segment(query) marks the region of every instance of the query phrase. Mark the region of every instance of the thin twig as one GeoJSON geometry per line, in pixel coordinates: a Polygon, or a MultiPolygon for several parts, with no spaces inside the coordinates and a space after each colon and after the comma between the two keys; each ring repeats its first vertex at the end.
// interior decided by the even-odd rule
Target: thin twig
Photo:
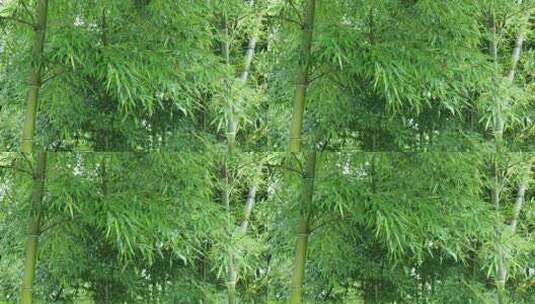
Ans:
{"type": "Polygon", "coordinates": [[[309,84],[315,81],[328,74],[330,72],[322,72],[317,75],[311,78],[308,82],[309,84]]]}
{"type": "Polygon", "coordinates": [[[296,153],[290,153],[296,161],[299,167],[299,172],[302,176],[304,174],[303,170],[303,166],[302,163],[296,155],[296,153]]]}
{"type": "Polygon", "coordinates": [[[15,16],[11,16],[7,17],[0,17],[0,19],[9,20],[10,20],[23,24],[30,26],[33,28],[35,28],[35,25],[32,23],[28,21],[14,17],[15,16]]]}
{"type": "Polygon", "coordinates": [[[290,22],[291,23],[295,24],[301,27],[303,25],[300,22],[300,21],[292,19],[292,18],[287,17],[280,15],[276,16],[271,16],[274,18],[279,19],[290,22]]]}
{"type": "Polygon", "coordinates": [[[290,0],[288,1],[290,5],[293,9],[299,19],[299,23],[298,23],[301,27],[303,22],[300,11],[297,8],[293,2],[293,0],[290,0]]]}
{"type": "Polygon", "coordinates": [[[265,166],[269,168],[279,168],[294,172],[300,174],[301,174],[301,172],[293,168],[287,167],[288,166],[278,165],[266,164],[265,166]]]}
{"type": "Polygon", "coordinates": [[[78,216],[72,217],[68,219],[60,221],[58,221],[49,225],[50,226],[46,226],[41,229],[40,233],[43,233],[61,224],[68,223],[80,218],[79,214],[78,216]]]}
{"type": "Polygon", "coordinates": [[[17,171],[25,173],[31,175],[29,176],[34,175],[31,172],[15,166],[10,166],[0,165],[0,168],[8,169],[12,169],[17,171]]]}
{"type": "Polygon", "coordinates": [[[34,17],[33,15],[26,4],[26,1],[22,1],[19,3],[21,3],[23,8],[31,19],[33,24],[34,23],[35,23],[34,17]]]}
{"type": "Polygon", "coordinates": [[[317,225],[318,226],[313,227],[310,229],[310,233],[311,233],[320,228],[328,224],[335,222],[343,221],[344,220],[348,218],[341,216],[336,216],[322,223],[317,225]]]}
{"type": "Polygon", "coordinates": [[[63,68],[58,71],[58,72],[54,74],[49,77],[45,78],[42,82],[42,84],[44,84],[53,79],[64,74],[66,71],[67,70],[63,68]]]}
{"type": "Polygon", "coordinates": [[[29,167],[31,172],[32,172],[32,176],[34,171],[33,165],[30,159],[29,160],[26,154],[27,153],[21,153],[21,154],[23,158],[27,163],[29,167]]]}

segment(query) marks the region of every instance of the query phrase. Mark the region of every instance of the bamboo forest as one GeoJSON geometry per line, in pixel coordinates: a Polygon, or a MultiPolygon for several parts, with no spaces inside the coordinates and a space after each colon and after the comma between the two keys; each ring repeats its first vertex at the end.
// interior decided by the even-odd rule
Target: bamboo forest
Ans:
{"type": "Polygon", "coordinates": [[[535,0],[0,0],[0,304],[382,304],[535,304],[535,0]]]}

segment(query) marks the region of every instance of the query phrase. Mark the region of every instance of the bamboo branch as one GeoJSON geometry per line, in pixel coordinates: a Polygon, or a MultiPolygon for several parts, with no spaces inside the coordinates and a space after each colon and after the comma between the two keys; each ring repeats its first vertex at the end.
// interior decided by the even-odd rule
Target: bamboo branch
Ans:
{"type": "Polygon", "coordinates": [[[280,15],[276,16],[271,16],[274,18],[279,19],[290,22],[291,23],[292,23],[301,27],[303,25],[300,22],[300,21],[292,19],[292,18],[287,17],[280,15]]]}
{"type": "MultiPolygon", "coordinates": [[[[32,161],[27,157],[29,156],[25,154],[27,153],[22,153],[19,155],[22,155],[23,160],[28,164],[30,171],[30,172],[34,172],[34,169],[32,161]]],[[[32,174],[33,176],[33,173],[32,174]]]]}
{"type": "Polygon", "coordinates": [[[312,233],[317,230],[329,224],[336,223],[346,220],[348,218],[341,216],[335,216],[337,217],[333,217],[329,220],[327,220],[315,226],[310,229],[310,233],[312,233]]]}
{"type": "Polygon", "coordinates": [[[0,17],[0,20],[9,20],[14,21],[25,25],[32,26],[30,27],[35,28],[35,24],[34,24],[31,22],[12,16],[8,16],[10,17],[0,17]]]}
{"type": "Polygon", "coordinates": [[[68,223],[80,218],[80,215],[64,220],[55,222],[56,223],[51,223],[50,225],[46,226],[43,227],[40,231],[41,234],[46,232],[46,231],[50,230],[55,227],[61,224],[63,224],[68,223]]]}
{"type": "Polygon", "coordinates": [[[279,168],[287,170],[295,173],[302,174],[302,172],[290,167],[285,166],[281,165],[275,165],[267,164],[264,166],[271,168],[279,168]]]}
{"type": "Polygon", "coordinates": [[[31,176],[33,176],[33,173],[27,170],[25,170],[16,166],[12,165],[8,166],[4,165],[0,165],[0,168],[7,169],[11,169],[27,174],[31,176]]]}
{"type": "Polygon", "coordinates": [[[20,1],[21,4],[24,10],[28,15],[30,18],[33,24],[34,23],[35,25],[35,20],[33,15],[29,8],[28,7],[26,3],[26,1],[20,1]]]}
{"type": "Polygon", "coordinates": [[[299,10],[295,5],[293,0],[289,0],[288,2],[291,7],[294,11],[299,20],[299,22],[297,22],[297,24],[302,25],[303,21],[303,18],[302,18],[299,10]]]}

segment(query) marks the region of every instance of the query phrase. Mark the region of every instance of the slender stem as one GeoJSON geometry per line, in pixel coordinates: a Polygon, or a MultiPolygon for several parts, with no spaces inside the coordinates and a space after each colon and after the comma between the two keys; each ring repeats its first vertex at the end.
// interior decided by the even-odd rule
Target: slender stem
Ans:
{"type": "Polygon", "coordinates": [[[12,16],[9,16],[5,17],[0,17],[0,19],[10,20],[16,22],[33,27],[35,27],[35,25],[31,22],[27,21],[23,19],[12,16]]]}
{"type": "MultiPolygon", "coordinates": [[[[257,41],[257,34],[256,29],[249,39],[248,44],[244,58],[243,69],[239,76],[239,80],[242,84],[246,83],[250,72],[250,68],[254,57],[257,41]]],[[[230,114],[228,126],[229,150],[235,142],[236,136],[238,131],[239,121],[237,117],[237,111],[236,106],[233,102],[230,106],[230,114]]],[[[263,15],[259,15],[256,21],[258,25],[263,15]]]]}
{"type": "Polygon", "coordinates": [[[34,41],[32,53],[33,57],[33,65],[29,73],[29,81],[26,102],[27,103],[23,128],[22,133],[21,151],[25,153],[31,153],[33,145],[34,132],[35,128],[39,93],[41,86],[41,82],[43,63],[43,54],[47,21],[48,5],[48,0],[37,0],[36,15],[36,22],[34,30],[34,41]]]}
{"type": "Polygon", "coordinates": [[[304,118],[305,102],[306,92],[309,82],[309,71],[311,60],[311,51],[313,32],[315,8],[315,0],[306,0],[304,7],[304,13],[302,33],[302,41],[300,59],[298,70],[296,77],[295,92],[289,138],[289,152],[299,152],[301,147],[302,133],[304,118]]]}
{"type": "MultiPolygon", "coordinates": [[[[229,266],[227,286],[228,304],[235,304],[237,300],[236,289],[238,278],[239,268],[235,254],[231,251],[229,254],[229,266]]],[[[233,147],[235,142],[238,126],[237,112],[235,103],[230,103],[230,115],[228,123],[227,136],[227,146],[228,152],[232,157],[233,147]]],[[[257,39],[256,32],[250,37],[244,60],[244,66],[239,78],[239,81],[244,84],[246,83],[249,75],[250,68],[254,55],[257,39]]],[[[232,227],[230,204],[230,183],[228,175],[228,168],[226,162],[224,165],[224,181],[225,187],[223,195],[224,195],[223,201],[227,212],[227,228],[230,235],[232,227]]],[[[241,224],[240,229],[242,235],[246,233],[247,228],[250,215],[254,206],[256,191],[256,185],[253,185],[250,189],[246,205],[244,218],[241,224]]],[[[227,65],[230,65],[230,45],[227,21],[224,16],[223,27],[223,31],[225,39],[223,47],[223,56],[227,65]]]]}
{"type": "MultiPolygon", "coordinates": [[[[511,234],[514,234],[516,231],[518,223],[518,219],[525,200],[525,194],[527,190],[529,182],[530,175],[532,168],[532,160],[530,159],[525,167],[524,171],[522,174],[522,178],[518,187],[517,194],[514,207],[513,208],[513,213],[511,222],[508,228],[511,234]]],[[[498,303],[505,303],[505,285],[507,281],[508,269],[507,261],[504,250],[500,248],[500,257],[499,264],[497,285],[499,289],[498,292],[498,303]]]]}
{"type": "Polygon", "coordinates": [[[255,200],[257,188],[257,186],[254,182],[250,187],[249,190],[246,203],[243,220],[242,221],[240,225],[240,231],[243,235],[244,234],[248,231],[247,230],[249,224],[249,220],[252,213],[252,211],[255,205],[255,200]]]}
{"type": "Polygon", "coordinates": [[[519,31],[517,35],[515,41],[515,45],[511,57],[511,67],[507,76],[508,82],[513,83],[516,70],[520,57],[523,45],[525,39],[525,35],[528,24],[531,14],[529,9],[526,9],[524,14],[522,18],[522,23],[520,26],[519,31]]]}
{"type": "Polygon", "coordinates": [[[294,268],[291,284],[290,304],[303,304],[303,292],[305,271],[306,257],[310,232],[310,210],[313,199],[313,195],[315,174],[316,158],[316,152],[313,151],[307,154],[305,164],[305,169],[303,177],[303,183],[301,197],[301,212],[298,231],[298,236],[296,242],[296,246],[294,268]]]}
{"type": "Polygon", "coordinates": [[[20,2],[24,10],[28,15],[31,19],[32,23],[33,24],[35,20],[33,15],[28,7],[26,3],[26,1],[22,1],[20,2]]]}
{"type": "Polygon", "coordinates": [[[42,201],[44,189],[44,184],[46,165],[46,152],[39,152],[37,155],[37,161],[36,168],[34,173],[30,213],[28,219],[28,225],[23,278],[21,294],[21,304],[32,304],[32,292],[35,273],[38,249],[38,242],[41,231],[42,209],[42,201]]]}
{"type": "Polygon", "coordinates": [[[250,73],[250,67],[254,56],[257,40],[257,38],[256,33],[253,33],[250,38],[248,44],[248,45],[244,59],[244,66],[241,74],[239,79],[243,84],[247,81],[249,73],[250,73]]]}
{"type": "Polygon", "coordinates": [[[512,60],[511,68],[508,74],[507,79],[509,82],[513,82],[516,70],[517,65],[519,61],[523,43],[524,41],[525,34],[523,29],[522,29],[517,36],[515,42],[515,48],[514,46],[511,62],[512,60]]]}

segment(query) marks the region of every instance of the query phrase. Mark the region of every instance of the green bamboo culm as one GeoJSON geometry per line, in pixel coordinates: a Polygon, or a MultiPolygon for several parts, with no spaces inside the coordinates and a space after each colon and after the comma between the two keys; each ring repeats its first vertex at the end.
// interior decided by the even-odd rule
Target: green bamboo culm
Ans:
{"type": "Polygon", "coordinates": [[[304,6],[304,14],[302,28],[302,41],[299,66],[296,78],[295,91],[291,124],[289,138],[289,152],[299,152],[301,144],[301,136],[304,120],[305,98],[309,80],[309,68],[311,60],[311,49],[313,33],[315,9],[315,0],[306,0],[304,6]]]}
{"type": "Polygon", "coordinates": [[[29,73],[27,98],[26,101],[27,103],[23,128],[22,134],[21,151],[24,153],[31,153],[33,145],[33,140],[35,127],[39,93],[41,87],[42,77],[43,57],[48,9],[48,0],[37,0],[34,30],[34,37],[32,53],[32,61],[33,63],[29,73]]]}
{"type": "Polygon", "coordinates": [[[37,159],[35,169],[33,173],[33,181],[30,211],[28,218],[27,236],[23,278],[21,290],[21,304],[32,304],[32,292],[36,266],[38,247],[38,241],[41,228],[42,210],[42,201],[44,190],[44,185],[46,165],[46,152],[39,152],[37,155],[37,159]]]}
{"type": "MultiPolygon", "coordinates": [[[[500,157],[505,151],[504,140],[503,136],[506,122],[503,112],[503,101],[497,96],[495,96],[496,110],[496,114],[494,132],[494,136],[496,159],[494,163],[494,187],[492,190],[493,200],[497,212],[499,212],[500,199],[500,193],[501,189],[500,180],[503,175],[499,170],[499,162],[500,157]]],[[[525,38],[525,33],[528,21],[531,17],[531,10],[525,10],[522,23],[516,36],[515,43],[511,56],[511,66],[505,78],[506,82],[511,85],[514,81],[516,70],[521,54],[525,38]]],[[[497,304],[507,304],[507,299],[506,283],[507,281],[507,266],[506,255],[501,245],[498,250],[499,260],[496,278],[497,304]]],[[[498,74],[497,41],[497,32],[494,14],[491,19],[491,31],[492,35],[491,48],[491,55],[493,56],[495,66],[494,83],[496,84],[500,78],[498,74]]],[[[497,226],[502,225],[498,221],[497,226]]]]}
{"type": "Polygon", "coordinates": [[[301,213],[298,230],[298,235],[296,245],[294,268],[294,272],[292,277],[291,286],[290,304],[303,304],[303,291],[305,271],[306,257],[308,245],[308,240],[310,233],[310,214],[309,210],[312,203],[313,197],[316,160],[316,152],[312,151],[307,154],[305,162],[305,166],[303,176],[303,189],[301,195],[301,213]]]}

